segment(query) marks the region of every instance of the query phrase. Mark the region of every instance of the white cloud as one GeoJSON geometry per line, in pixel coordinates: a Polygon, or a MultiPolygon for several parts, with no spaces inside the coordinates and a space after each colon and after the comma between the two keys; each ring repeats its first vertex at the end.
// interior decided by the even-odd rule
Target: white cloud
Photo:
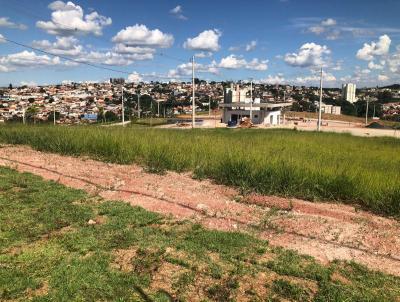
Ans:
{"type": "Polygon", "coordinates": [[[5,43],[6,41],[5,42],[4,37],[1,33],[0,36],[0,43],[5,43]]]}
{"type": "Polygon", "coordinates": [[[201,53],[197,53],[196,52],[195,57],[200,58],[207,58],[212,56],[213,55],[212,52],[199,52],[201,53]]]}
{"type": "Polygon", "coordinates": [[[171,47],[174,41],[174,37],[170,34],[166,34],[162,32],[158,29],[150,30],[144,25],[137,24],[133,26],[129,26],[117,33],[112,39],[113,42],[119,43],[123,43],[130,46],[143,46],[159,48],[166,48],[171,47]]]}
{"type": "Polygon", "coordinates": [[[356,57],[361,60],[371,61],[373,60],[375,56],[381,56],[387,54],[389,51],[391,43],[391,39],[388,35],[384,35],[380,37],[378,42],[373,41],[369,44],[365,43],[362,49],[358,50],[356,57]]]}
{"type": "Polygon", "coordinates": [[[13,71],[19,68],[30,68],[52,66],[61,66],[65,65],[60,59],[59,57],[50,58],[49,56],[45,55],[38,55],[32,51],[23,51],[21,52],[0,57],[0,66],[3,66],[2,71],[13,71]]]}
{"type": "Polygon", "coordinates": [[[97,36],[102,35],[102,31],[104,27],[112,24],[112,19],[103,16],[94,11],[89,14],[84,15],[83,9],[78,5],[76,5],[72,2],[54,1],[48,7],[53,11],[51,15],[51,21],[37,21],[36,26],[44,30],[48,33],[60,36],[69,36],[77,34],[93,34],[97,36]]]}
{"type": "Polygon", "coordinates": [[[282,74],[280,74],[273,76],[269,75],[267,78],[263,79],[262,78],[259,82],[264,84],[273,85],[282,84],[286,82],[285,79],[282,74]]]}
{"type": "MultiPolygon", "coordinates": [[[[313,74],[313,75],[301,77],[297,77],[293,80],[298,84],[303,85],[318,84],[320,80],[320,76],[317,74],[313,74]]],[[[323,75],[323,81],[326,82],[334,82],[336,81],[336,77],[333,74],[324,72],[323,75]]]]}
{"type": "Polygon", "coordinates": [[[27,28],[27,26],[23,24],[18,24],[11,21],[10,21],[8,17],[0,17],[0,27],[3,27],[15,29],[26,30],[27,28]]]}
{"type": "Polygon", "coordinates": [[[302,45],[298,53],[290,53],[286,54],[284,59],[286,63],[291,66],[298,67],[303,67],[324,66],[325,63],[324,55],[329,55],[331,52],[326,45],[322,46],[314,43],[307,43],[302,45]]]}
{"type": "Polygon", "coordinates": [[[241,68],[259,71],[264,71],[268,69],[268,60],[260,60],[256,58],[248,62],[244,58],[238,57],[232,54],[222,59],[218,65],[220,68],[231,69],[241,69],[241,68]]]}
{"type": "Polygon", "coordinates": [[[257,41],[254,40],[252,41],[246,45],[245,49],[247,52],[255,50],[255,49],[257,46],[257,41]]]}
{"type": "Polygon", "coordinates": [[[222,35],[220,31],[216,29],[212,30],[206,30],[201,33],[197,36],[193,38],[188,38],[184,44],[184,48],[193,50],[206,51],[216,52],[220,49],[219,40],[220,36],[222,35]]]}
{"type": "Polygon", "coordinates": [[[397,52],[396,52],[390,56],[387,60],[388,65],[391,72],[396,73],[400,73],[400,44],[397,48],[397,52]]]}
{"type": "Polygon", "coordinates": [[[329,27],[327,26],[333,26],[337,24],[337,21],[331,18],[329,18],[327,19],[322,21],[321,24],[323,26],[329,27]]]}
{"type": "Polygon", "coordinates": [[[77,39],[73,37],[56,37],[56,41],[52,43],[47,40],[33,41],[32,45],[37,48],[48,51],[53,54],[59,55],[76,56],[82,54],[83,48],[79,43],[77,39]]]}
{"type": "Polygon", "coordinates": [[[241,47],[239,46],[231,46],[231,48],[230,46],[228,50],[231,52],[234,52],[239,51],[241,47]]]}
{"type": "Polygon", "coordinates": [[[127,81],[130,83],[137,83],[142,81],[143,80],[140,74],[136,72],[133,72],[133,73],[129,75],[127,81]]]}
{"type": "MultiPolygon", "coordinates": [[[[316,35],[320,35],[324,34],[325,38],[329,40],[334,40],[339,39],[341,31],[333,27],[337,25],[337,21],[331,18],[330,18],[323,20],[317,24],[313,22],[313,25],[308,25],[308,29],[305,31],[312,33],[316,35]]],[[[305,26],[307,25],[302,25],[305,26]]]]}
{"type": "Polygon", "coordinates": [[[177,5],[176,7],[170,10],[170,13],[176,17],[177,18],[183,20],[187,20],[188,18],[184,15],[183,14],[183,9],[181,5],[177,5]]]}
{"type": "Polygon", "coordinates": [[[0,72],[9,72],[10,71],[9,68],[3,65],[0,65],[0,72]]]}
{"type": "MultiPolygon", "coordinates": [[[[176,69],[170,69],[168,73],[168,77],[173,77],[178,78],[184,76],[190,76],[192,73],[192,63],[185,63],[178,65],[176,69]]],[[[205,64],[195,63],[195,72],[198,73],[205,73],[218,74],[219,70],[218,69],[217,62],[213,61],[209,64],[205,64]]]]}
{"type": "Polygon", "coordinates": [[[379,76],[378,74],[378,81],[381,82],[385,82],[391,79],[388,77],[388,76],[380,74],[379,76]]]}
{"type": "Polygon", "coordinates": [[[36,87],[37,85],[37,83],[33,81],[21,81],[20,84],[21,86],[36,87]]]}
{"type": "Polygon", "coordinates": [[[149,60],[153,58],[153,56],[151,53],[147,54],[128,54],[124,55],[120,54],[110,51],[106,52],[90,51],[91,52],[86,52],[81,55],[78,60],[80,62],[87,62],[97,64],[95,63],[101,62],[106,65],[123,66],[131,65],[136,61],[149,60]]]}
{"type": "Polygon", "coordinates": [[[122,43],[117,43],[113,49],[116,53],[123,54],[154,54],[156,50],[152,48],[148,47],[128,46],[122,43]]]}
{"type": "Polygon", "coordinates": [[[368,64],[368,68],[374,70],[382,70],[384,68],[385,62],[386,61],[381,61],[381,64],[375,64],[374,61],[370,61],[368,64]]]}

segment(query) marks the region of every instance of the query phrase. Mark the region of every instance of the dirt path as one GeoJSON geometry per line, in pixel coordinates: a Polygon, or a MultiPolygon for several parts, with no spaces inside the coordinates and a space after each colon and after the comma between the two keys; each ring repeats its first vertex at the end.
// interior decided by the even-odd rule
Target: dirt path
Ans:
{"type": "Polygon", "coordinates": [[[109,164],[92,160],[39,152],[26,147],[2,146],[0,150],[0,165],[9,167],[25,172],[29,172],[74,188],[83,189],[92,194],[97,194],[106,199],[123,200],[133,205],[141,206],[149,210],[165,214],[171,214],[178,218],[195,220],[207,227],[222,230],[233,230],[249,232],[267,240],[274,245],[296,250],[301,253],[311,255],[325,263],[334,259],[353,260],[374,269],[400,276],[400,225],[399,221],[378,216],[344,205],[324,203],[312,203],[295,199],[252,195],[243,197],[234,189],[224,186],[216,185],[209,181],[200,181],[192,179],[189,174],[179,174],[170,172],[164,175],[148,174],[138,165],[123,165],[109,164]]]}

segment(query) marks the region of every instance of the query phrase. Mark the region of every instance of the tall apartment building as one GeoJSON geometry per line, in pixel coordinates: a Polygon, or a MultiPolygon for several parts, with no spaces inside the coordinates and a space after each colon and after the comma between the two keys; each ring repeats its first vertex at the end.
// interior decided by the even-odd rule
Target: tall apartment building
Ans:
{"type": "Polygon", "coordinates": [[[342,87],[342,95],[343,99],[348,101],[349,102],[353,103],[356,102],[356,85],[354,84],[349,83],[347,84],[343,84],[342,87]]]}

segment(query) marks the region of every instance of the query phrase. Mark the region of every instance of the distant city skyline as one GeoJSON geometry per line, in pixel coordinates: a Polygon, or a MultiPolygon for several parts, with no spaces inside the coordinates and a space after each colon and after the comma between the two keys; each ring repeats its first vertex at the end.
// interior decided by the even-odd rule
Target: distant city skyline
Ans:
{"type": "Polygon", "coordinates": [[[371,1],[352,0],[336,2],[304,0],[257,0],[238,3],[226,0],[193,2],[189,1],[98,1],[90,0],[65,2],[61,1],[10,1],[0,0],[0,86],[38,85],[55,84],[67,81],[105,81],[112,77],[124,77],[130,81],[172,80],[189,81],[191,74],[190,56],[196,56],[196,77],[206,80],[247,80],[251,78],[264,84],[283,84],[313,86],[319,86],[319,68],[324,67],[324,87],[341,87],[343,83],[355,83],[357,87],[389,85],[400,82],[400,25],[398,19],[400,2],[395,0],[371,1]],[[67,60],[64,57],[106,68],[102,70],[67,60]],[[6,41],[2,37],[34,48],[30,49],[6,41]],[[33,49],[40,49],[56,56],[49,55],[33,49]],[[108,69],[120,70],[124,73],[116,73],[108,69]]]}

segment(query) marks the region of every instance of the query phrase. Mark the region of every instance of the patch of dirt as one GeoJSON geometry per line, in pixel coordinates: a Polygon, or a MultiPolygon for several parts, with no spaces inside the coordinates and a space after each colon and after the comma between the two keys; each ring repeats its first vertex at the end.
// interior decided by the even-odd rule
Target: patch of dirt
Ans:
{"type": "Polygon", "coordinates": [[[49,285],[47,281],[44,281],[41,287],[37,289],[33,289],[29,288],[26,290],[26,293],[27,297],[31,298],[40,297],[47,295],[49,290],[49,285]]]}
{"type": "Polygon", "coordinates": [[[208,180],[201,181],[193,179],[189,173],[181,174],[170,172],[160,175],[146,173],[142,168],[136,165],[117,165],[92,160],[39,152],[27,147],[15,146],[3,146],[0,150],[0,165],[11,167],[22,172],[29,172],[77,189],[82,189],[94,195],[98,195],[107,200],[121,200],[135,206],[140,206],[148,210],[164,214],[171,214],[177,219],[189,219],[212,229],[247,232],[257,226],[256,235],[269,241],[272,245],[280,246],[313,256],[324,263],[335,259],[356,261],[370,268],[400,276],[400,224],[397,220],[383,217],[359,210],[351,206],[333,203],[313,203],[296,199],[288,199],[272,196],[262,196],[253,194],[239,198],[240,192],[228,187],[215,184],[208,180]],[[272,209],[279,209],[278,215],[271,215],[272,209]]]}
{"type": "Polygon", "coordinates": [[[115,258],[111,265],[112,268],[120,270],[124,272],[131,272],[133,269],[132,259],[136,256],[137,250],[137,248],[133,248],[131,249],[119,249],[114,251],[113,254],[115,258]]]}
{"type": "Polygon", "coordinates": [[[334,272],[331,276],[331,280],[334,281],[336,281],[346,285],[350,285],[351,283],[351,281],[350,281],[346,278],[337,272],[334,272]]]}

